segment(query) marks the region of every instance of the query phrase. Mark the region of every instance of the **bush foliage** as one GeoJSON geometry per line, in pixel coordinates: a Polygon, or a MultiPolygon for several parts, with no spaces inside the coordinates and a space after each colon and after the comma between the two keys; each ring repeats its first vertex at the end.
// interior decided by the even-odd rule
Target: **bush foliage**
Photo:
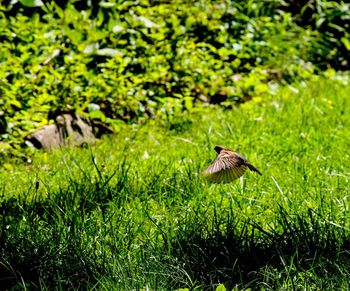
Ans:
{"type": "Polygon", "coordinates": [[[135,121],[150,117],[158,117],[166,119],[185,110],[191,111],[199,103],[219,103],[228,108],[235,104],[257,96],[262,96],[271,89],[270,81],[289,82],[307,79],[313,74],[330,66],[339,69],[347,68],[350,45],[349,35],[346,31],[350,17],[349,3],[330,1],[308,1],[304,6],[303,1],[233,1],[229,0],[203,1],[75,1],[43,2],[39,0],[20,0],[0,5],[0,37],[2,44],[0,52],[0,137],[5,143],[0,143],[1,150],[10,148],[13,152],[19,148],[24,136],[40,126],[49,123],[54,116],[61,112],[72,111],[103,121],[118,129],[121,120],[135,121]]]}

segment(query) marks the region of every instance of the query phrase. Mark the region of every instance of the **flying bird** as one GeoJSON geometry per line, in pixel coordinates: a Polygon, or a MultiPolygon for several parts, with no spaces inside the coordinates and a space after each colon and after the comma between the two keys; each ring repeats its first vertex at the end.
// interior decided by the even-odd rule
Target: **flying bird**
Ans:
{"type": "Polygon", "coordinates": [[[236,152],[222,146],[217,146],[214,148],[218,155],[214,161],[203,173],[207,180],[214,183],[228,183],[233,181],[242,176],[245,172],[247,168],[258,173],[258,174],[262,175],[259,170],[254,167],[245,157],[236,152]]]}

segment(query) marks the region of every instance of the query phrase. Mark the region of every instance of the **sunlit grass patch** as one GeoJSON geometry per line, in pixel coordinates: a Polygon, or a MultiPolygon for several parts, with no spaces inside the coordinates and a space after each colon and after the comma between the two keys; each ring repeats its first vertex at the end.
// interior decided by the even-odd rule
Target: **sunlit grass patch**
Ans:
{"type": "Polygon", "coordinates": [[[88,148],[62,149],[48,153],[38,152],[30,165],[11,164],[1,170],[1,284],[6,287],[69,288],[141,289],[210,288],[222,283],[229,288],[264,288],[272,290],[286,288],[327,289],[348,288],[349,244],[349,147],[350,125],[348,92],[350,87],[324,81],[304,85],[295,89],[284,88],[247,108],[240,107],[227,111],[214,107],[188,117],[192,125],[180,131],[153,121],[141,126],[127,126],[116,136],[104,138],[88,148]],[[263,177],[247,172],[242,179],[228,185],[210,185],[200,174],[216,156],[213,147],[219,143],[243,153],[262,173],[263,177]]]}

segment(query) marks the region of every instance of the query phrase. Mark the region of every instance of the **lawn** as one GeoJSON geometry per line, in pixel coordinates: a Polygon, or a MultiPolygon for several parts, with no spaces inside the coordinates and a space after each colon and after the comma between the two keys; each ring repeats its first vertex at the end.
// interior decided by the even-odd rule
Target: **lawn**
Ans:
{"type": "Polygon", "coordinates": [[[226,111],[218,107],[210,106],[173,117],[166,122],[151,120],[142,125],[124,125],[116,135],[105,137],[89,147],[62,149],[46,153],[38,151],[33,156],[30,164],[6,163],[0,171],[1,187],[0,285],[7,289],[12,287],[34,289],[61,288],[118,290],[209,289],[228,290],[245,288],[275,290],[338,290],[350,288],[350,234],[349,199],[350,87],[338,81],[319,79],[301,85],[276,88],[274,94],[259,97],[226,111]],[[206,182],[201,173],[215,157],[214,146],[219,144],[237,150],[262,172],[262,176],[247,171],[243,179],[227,185],[214,185],[206,182]]]}

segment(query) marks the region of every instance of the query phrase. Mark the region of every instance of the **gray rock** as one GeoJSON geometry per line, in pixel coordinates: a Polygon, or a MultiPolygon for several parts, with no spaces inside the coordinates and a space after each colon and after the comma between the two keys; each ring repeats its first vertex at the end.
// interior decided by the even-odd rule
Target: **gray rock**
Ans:
{"type": "Polygon", "coordinates": [[[56,117],[54,124],[47,125],[42,127],[36,132],[26,137],[26,144],[30,143],[33,147],[38,148],[43,148],[48,150],[56,148],[63,146],[73,146],[80,145],[84,143],[90,143],[95,140],[94,129],[90,121],[87,119],[76,114],[63,114],[56,117]]]}

